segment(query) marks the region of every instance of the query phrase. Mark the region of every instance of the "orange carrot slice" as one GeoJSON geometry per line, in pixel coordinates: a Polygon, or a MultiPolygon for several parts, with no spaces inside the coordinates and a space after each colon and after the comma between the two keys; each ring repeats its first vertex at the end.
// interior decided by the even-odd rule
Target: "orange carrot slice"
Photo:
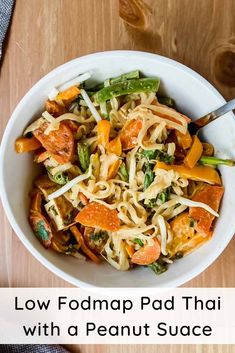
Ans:
{"type": "MultiPolygon", "coordinates": [[[[195,195],[192,200],[195,201],[202,202],[208,205],[217,212],[224,192],[224,187],[220,186],[205,185],[203,189],[199,190],[195,195]]],[[[206,234],[211,230],[212,223],[215,218],[216,217],[207,211],[201,208],[195,207],[190,207],[189,212],[190,217],[191,217],[197,222],[196,225],[196,230],[201,233],[206,234]]]]}
{"type": "Polygon", "coordinates": [[[87,205],[89,202],[88,198],[81,192],[80,193],[79,191],[78,196],[80,199],[83,205],[87,205]]]}
{"type": "Polygon", "coordinates": [[[82,251],[93,261],[97,264],[100,263],[100,259],[87,247],[85,243],[82,235],[76,226],[71,226],[70,229],[76,239],[78,243],[81,247],[82,251]]]}
{"type": "Polygon", "coordinates": [[[92,202],[85,206],[78,214],[75,219],[75,221],[85,226],[92,227],[98,227],[104,230],[111,231],[117,231],[120,227],[120,221],[118,217],[118,214],[116,210],[112,210],[105,206],[95,202],[92,202]]]}
{"type": "Polygon", "coordinates": [[[74,150],[74,137],[72,132],[70,128],[63,122],[61,122],[57,130],[52,130],[47,136],[44,132],[48,126],[47,122],[40,128],[34,131],[35,137],[40,141],[42,145],[48,152],[52,154],[53,158],[57,160],[58,163],[67,163],[72,159],[74,150]]]}
{"type": "Polygon", "coordinates": [[[148,265],[154,262],[159,258],[161,251],[160,245],[158,241],[156,240],[155,240],[153,245],[147,245],[141,248],[137,251],[135,252],[131,258],[132,263],[139,265],[148,265]]]}
{"type": "Polygon", "coordinates": [[[136,146],[137,140],[138,135],[142,127],[142,120],[140,119],[136,119],[138,120],[132,120],[125,126],[124,127],[120,133],[120,139],[122,144],[122,148],[123,150],[127,150],[132,148],[136,146]]]}

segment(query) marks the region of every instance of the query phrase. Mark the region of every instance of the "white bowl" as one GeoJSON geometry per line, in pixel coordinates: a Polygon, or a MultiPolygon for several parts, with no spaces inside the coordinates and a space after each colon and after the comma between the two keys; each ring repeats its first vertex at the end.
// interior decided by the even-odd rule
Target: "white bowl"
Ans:
{"type": "MultiPolygon", "coordinates": [[[[43,108],[47,95],[52,89],[79,74],[88,71],[93,73],[92,80],[100,81],[138,68],[146,76],[152,76],[161,78],[161,87],[165,93],[176,100],[179,110],[193,118],[199,117],[223,104],[225,101],[215,88],[199,75],[185,66],[167,58],[143,52],[127,51],[113,51],[93,54],[76,59],[61,66],[51,72],[34,85],[19,103],[9,121],[3,137],[0,153],[0,186],[2,202],[11,226],[29,251],[45,266],[59,276],[77,286],[91,287],[173,287],[181,285],[203,271],[219,256],[231,239],[235,231],[235,190],[234,186],[235,176],[235,169],[227,167],[221,169],[225,192],[220,213],[221,215],[217,222],[212,240],[191,254],[171,265],[168,271],[157,277],[149,268],[140,268],[125,272],[119,272],[106,263],[98,266],[89,261],[81,263],[74,258],[61,255],[49,250],[44,249],[34,235],[28,223],[28,195],[35,172],[35,165],[30,154],[19,155],[15,153],[14,148],[15,139],[20,136],[27,125],[39,115],[43,108]]],[[[204,138],[213,144],[218,155],[235,158],[235,124],[232,112],[225,116],[204,129],[204,138]]]]}

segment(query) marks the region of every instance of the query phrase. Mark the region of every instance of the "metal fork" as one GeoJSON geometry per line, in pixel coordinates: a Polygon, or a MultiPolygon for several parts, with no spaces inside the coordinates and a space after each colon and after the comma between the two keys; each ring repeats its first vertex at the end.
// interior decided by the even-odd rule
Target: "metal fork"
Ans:
{"type": "Polygon", "coordinates": [[[223,115],[235,109],[235,98],[234,98],[219,108],[194,121],[190,122],[188,126],[189,131],[191,135],[195,135],[198,134],[199,130],[213,121],[217,119],[223,115]]]}

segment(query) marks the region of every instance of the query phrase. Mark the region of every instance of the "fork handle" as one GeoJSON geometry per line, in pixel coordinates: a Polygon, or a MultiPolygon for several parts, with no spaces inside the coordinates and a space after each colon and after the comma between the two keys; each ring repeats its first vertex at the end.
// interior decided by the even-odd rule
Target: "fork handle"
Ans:
{"type": "Polygon", "coordinates": [[[193,122],[199,127],[203,127],[211,122],[215,120],[221,116],[235,109],[235,98],[234,98],[219,108],[212,112],[207,114],[204,116],[200,118],[193,122]]]}

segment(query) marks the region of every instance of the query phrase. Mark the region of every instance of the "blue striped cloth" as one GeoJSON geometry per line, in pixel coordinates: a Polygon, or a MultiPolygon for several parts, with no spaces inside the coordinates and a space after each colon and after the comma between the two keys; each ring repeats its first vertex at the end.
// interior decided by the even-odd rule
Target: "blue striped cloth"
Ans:
{"type": "Polygon", "coordinates": [[[0,59],[2,55],[2,48],[4,39],[9,25],[13,8],[14,4],[14,0],[0,0],[0,59]]]}
{"type": "Polygon", "coordinates": [[[33,345],[0,345],[0,353],[70,353],[62,347],[57,345],[40,345],[37,344],[33,345]]]}

